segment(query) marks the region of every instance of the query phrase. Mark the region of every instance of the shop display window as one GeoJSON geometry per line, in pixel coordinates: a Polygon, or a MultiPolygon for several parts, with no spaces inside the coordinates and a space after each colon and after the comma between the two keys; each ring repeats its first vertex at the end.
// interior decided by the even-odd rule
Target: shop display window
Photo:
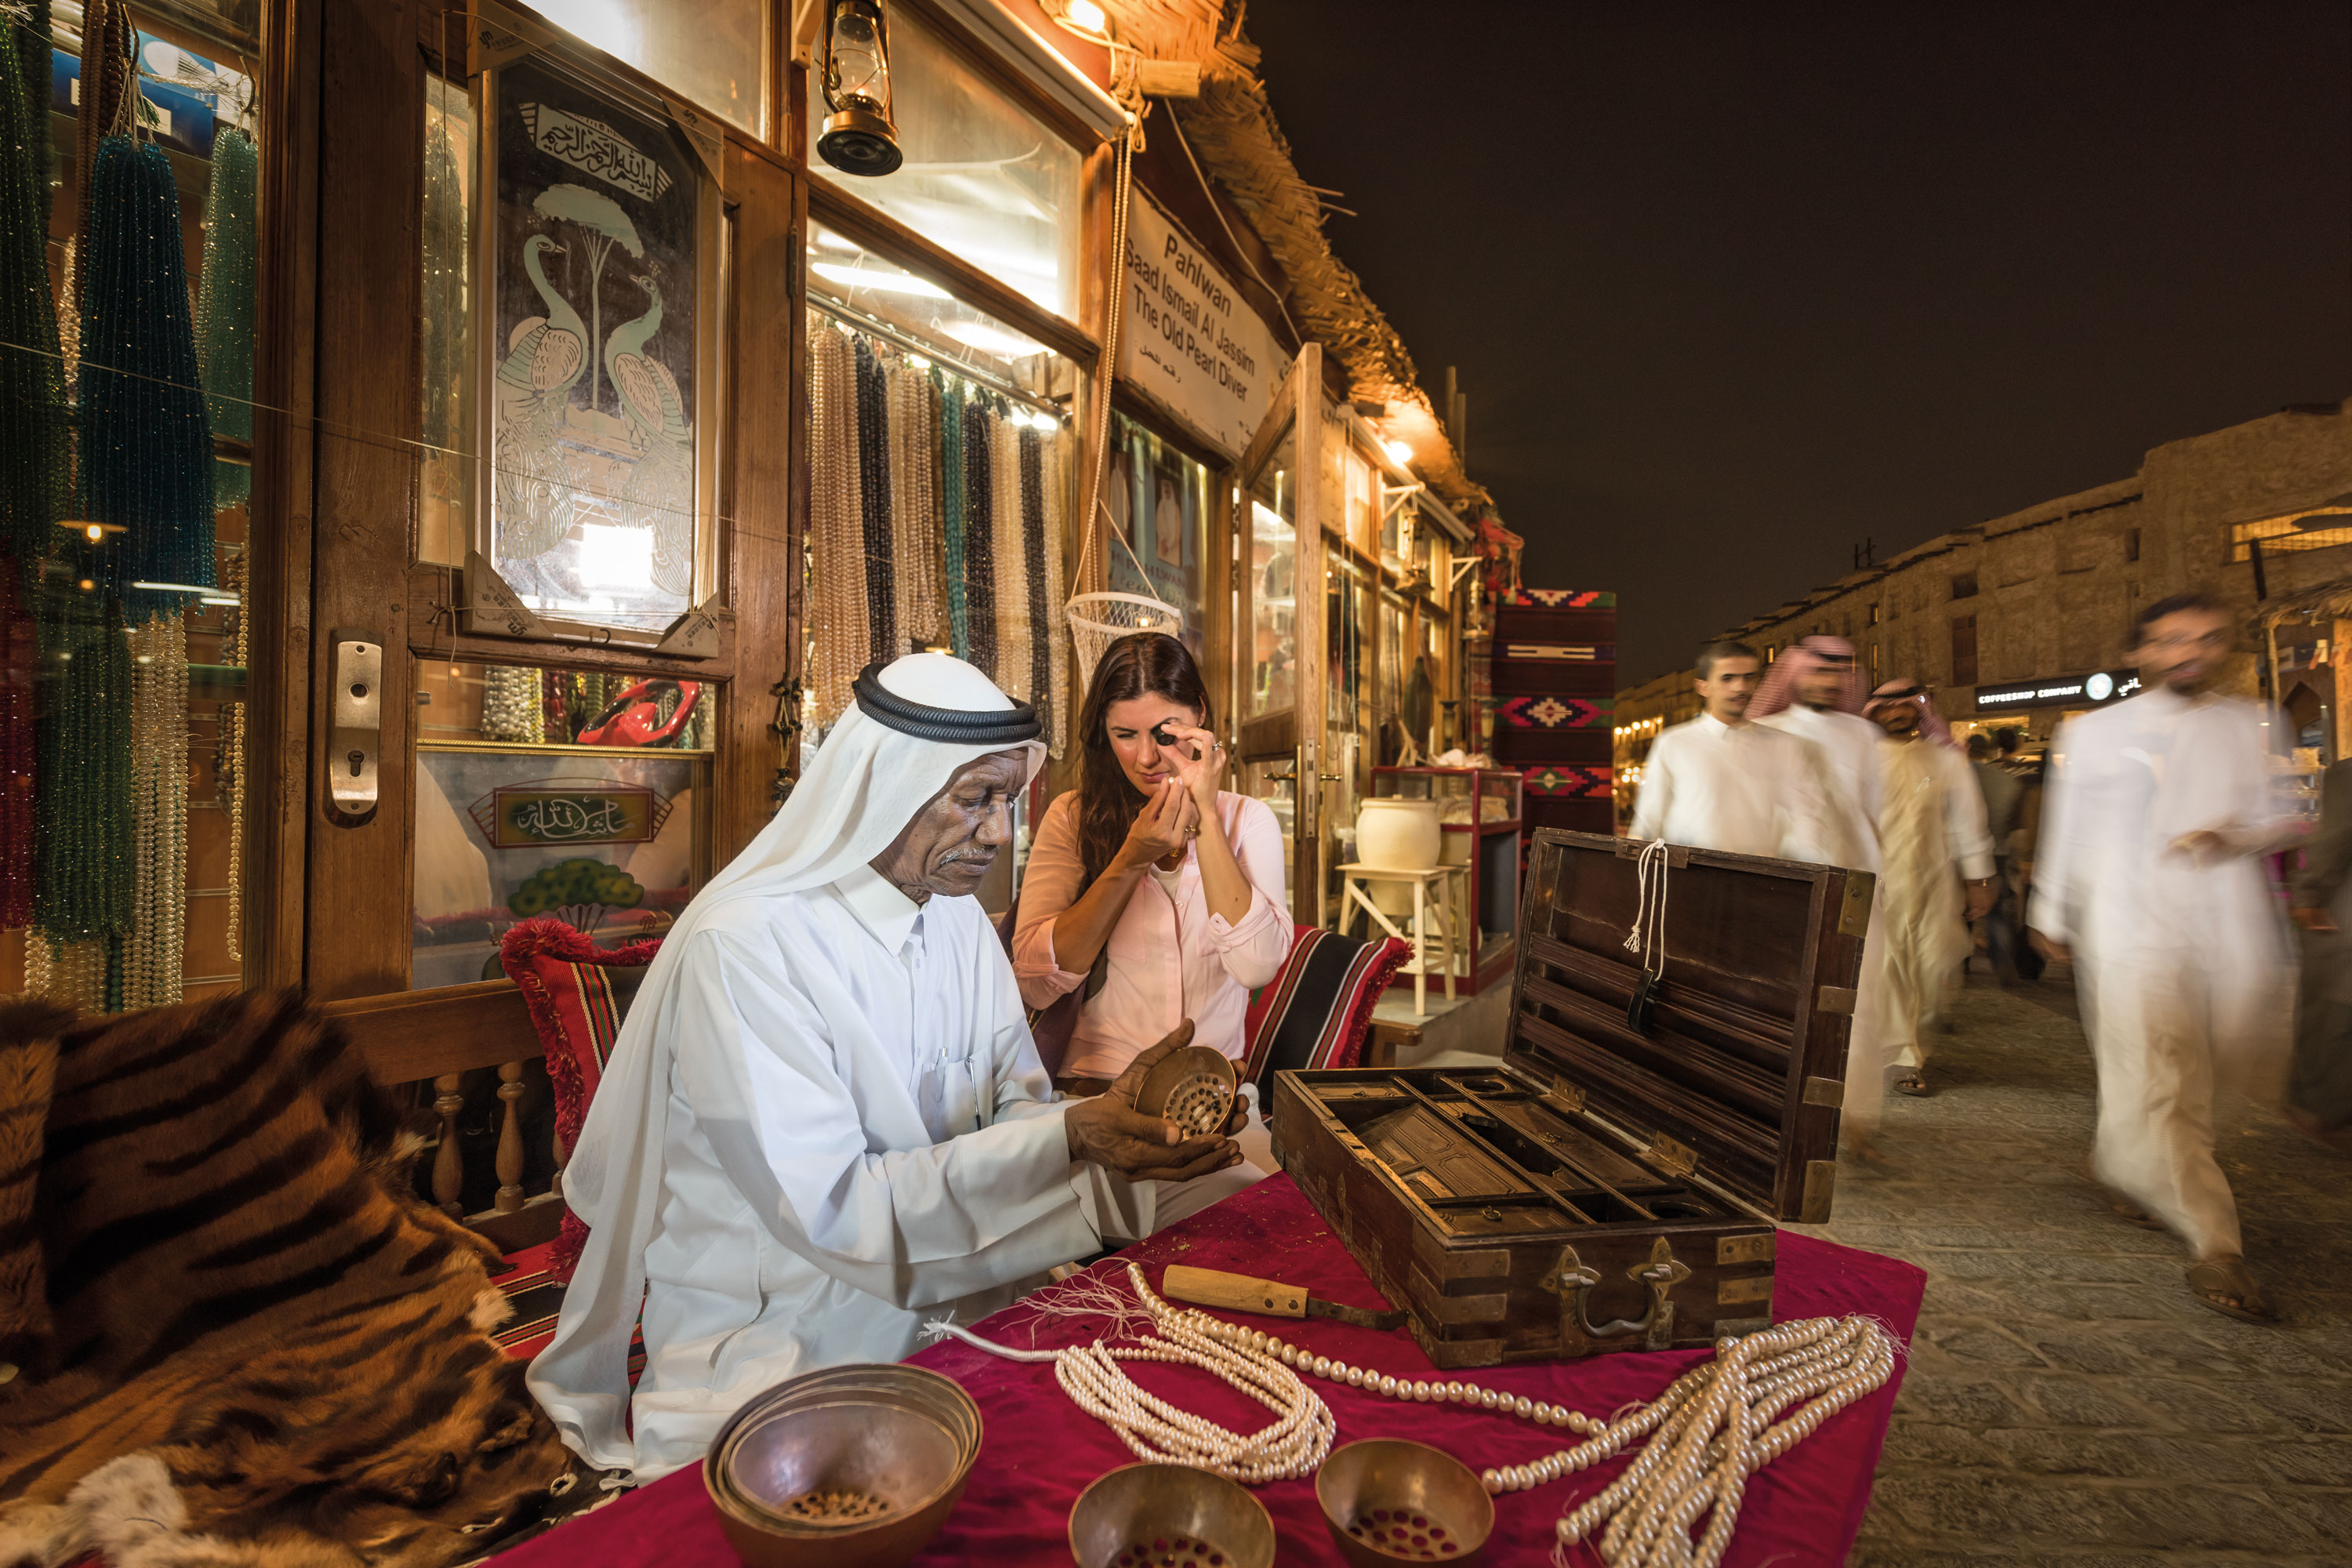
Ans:
{"type": "Polygon", "coordinates": [[[764,139],[767,134],[768,20],[772,8],[764,0],[534,0],[533,8],[548,20],[746,132],[764,139]]]}
{"type": "Polygon", "coordinates": [[[1207,530],[1210,475],[1207,469],[1122,414],[1114,417],[1115,435],[1105,490],[1116,539],[1108,558],[1109,588],[1155,597],[1183,612],[1182,641],[1204,665],[1209,656],[1203,642],[1207,588],[1207,530]]]}
{"type": "MultiPolygon", "coordinates": [[[[97,195],[134,216],[111,255],[82,247],[76,231],[91,175],[80,160],[81,114],[98,89],[85,81],[80,6],[50,7],[47,95],[33,105],[47,131],[46,201],[49,298],[57,314],[60,405],[37,417],[64,474],[71,430],[137,425],[115,469],[88,460],[63,496],[65,528],[18,566],[9,631],[34,673],[34,689],[7,720],[6,750],[26,763],[37,839],[84,846],[71,868],[26,858],[0,871],[11,930],[0,932],[0,992],[34,991],[95,1013],[224,994],[243,984],[247,582],[261,153],[265,136],[257,4],[225,1],[133,9],[127,81],[138,138],[100,148],[99,165],[168,170],[168,182],[97,180],[97,195]],[[82,357],[84,310],[136,311],[141,329],[124,358],[82,357]],[[195,368],[194,383],[141,354],[163,351],[195,368]],[[126,772],[90,760],[111,742],[128,748],[126,772]],[[86,680],[118,658],[120,681],[86,680]],[[209,437],[209,449],[179,435],[193,428],[209,437]]],[[[0,353],[48,355],[45,345],[5,344],[0,353]]]]}
{"type": "Polygon", "coordinates": [[[419,733],[415,763],[413,987],[427,988],[499,976],[499,940],[521,919],[553,915],[611,947],[665,931],[707,874],[715,689],[689,679],[432,659],[415,663],[419,733]]]}
{"type": "Polygon", "coordinates": [[[1370,573],[1358,558],[1333,549],[1326,559],[1326,687],[1323,805],[1326,922],[1337,921],[1340,894],[1339,864],[1354,858],[1355,823],[1367,759],[1366,738],[1371,731],[1371,703],[1376,672],[1370,666],[1375,604],[1370,573]]]}
{"type": "MultiPolygon", "coordinates": [[[[811,174],[877,208],[946,252],[956,255],[1057,316],[1075,321],[1078,313],[1079,153],[982,75],[935,30],[906,7],[894,7],[889,19],[893,110],[905,162],[896,172],[878,177],[847,177],[812,157],[811,174]]],[[[808,93],[808,142],[814,147],[826,111],[822,91],[808,93]]]]}
{"type": "Polygon", "coordinates": [[[1248,720],[1290,710],[1296,705],[1297,596],[1294,433],[1286,433],[1247,497],[1251,618],[1249,671],[1241,719],[1248,720]]]}
{"type": "MultiPolygon", "coordinates": [[[[1077,437],[1071,412],[1083,405],[1084,379],[1076,364],[917,274],[871,253],[835,229],[818,226],[812,237],[807,336],[811,469],[807,557],[809,652],[803,708],[803,755],[849,704],[851,681],[867,662],[933,647],[971,660],[1008,692],[1045,710],[1050,750],[1064,753],[1074,700],[1065,607],[1074,563],[1077,437]]],[[[1171,529],[1180,558],[1184,537],[1171,529]]]]}

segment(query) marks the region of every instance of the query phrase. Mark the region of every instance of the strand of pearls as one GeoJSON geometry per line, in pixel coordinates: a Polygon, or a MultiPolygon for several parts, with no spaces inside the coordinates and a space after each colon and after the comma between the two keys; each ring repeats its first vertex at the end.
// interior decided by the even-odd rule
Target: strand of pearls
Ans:
{"type": "Polygon", "coordinates": [[[1646,1438],[1647,1445],[1622,1476],[1559,1522],[1563,1547],[1610,1521],[1598,1550],[1609,1564],[1716,1566],[1728,1542],[1748,1475],[1780,1457],[1841,1409],[1884,1385],[1894,1368],[1895,1343],[1875,1321],[1863,1317],[1808,1319],[1718,1343],[1717,1358],[1685,1373],[1656,1399],[1604,1422],[1556,1405],[1457,1381],[1401,1378],[1312,1352],[1264,1332],[1194,1312],[1173,1313],[1137,1275],[1136,1288],[1165,1333],[1171,1317],[1206,1337],[1310,1374],[1398,1400],[1457,1405],[1583,1434],[1585,1441],[1527,1464],[1486,1470],[1480,1479],[1490,1494],[1528,1489],[1612,1459],[1646,1438]],[[1686,1532],[1712,1507],[1706,1534],[1694,1550],[1686,1532]]]}
{"type": "Polygon", "coordinates": [[[1054,1362],[1058,1383],[1082,1410],[1110,1426],[1142,1461],[1190,1465],[1250,1486],[1311,1475],[1328,1456],[1337,1425],[1322,1400],[1275,1356],[1213,1331],[1230,1327],[1200,1312],[1176,1310],[1150,1291],[1139,1267],[1129,1264],[1129,1280],[1153,1321],[1157,1338],[1116,1347],[1100,1342],[1053,1351],[1021,1352],[992,1343],[955,1324],[933,1323],[930,1332],[950,1336],[1007,1359],[1054,1362]],[[1175,1406],[1137,1385],[1118,1363],[1129,1361],[1158,1362],[1199,1366],[1276,1412],[1276,1420],[1254,1433],[1239,1434],[1175,1406]]]}

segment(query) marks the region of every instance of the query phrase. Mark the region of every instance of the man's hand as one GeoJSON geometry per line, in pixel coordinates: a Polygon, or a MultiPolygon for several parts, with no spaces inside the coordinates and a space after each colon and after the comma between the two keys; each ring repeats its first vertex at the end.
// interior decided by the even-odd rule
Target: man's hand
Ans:
{"type": "Polygon", "coordinates": [[[1966,920],[1972,923],[1985,918],[1990,912],[1995,901],[1997,889],[1990,879],[1979,882],[1972,881],[1966,884],[1966,920]]]}
{"type": "Polygon", "coordinates": [[[2200,867],[2217,862],[2230,857],[2231,849],[2229,840],[2222,833],[2203,828],[2182,835],[2173,840],[2169,847],[2174,852],[2185,855],[2200,867]]]}
{"type": "Polygon", "coordinates": [[[2304,931],[2322,934],[2331,934],[2336,932],[2338,929],[2328,910],[2323,907],[2296,907],[2290,911],[2294,923],[2304,931]]]}
{"type": "MultiPolygon", "coordinates": [[[[1073,1103],[1064,1117],[1071,1159],[1097,1163],[1133,1180],[1187,1181],[1240,1162],[1239,1146],[1223,1133],[1184,1137],[1180,1127],[1161,1118],[1145,1116],[1135,1110],[1136,1097],[1149,1070],[1173,1051],[1191,1043],[1194,1026],[1189,1018],[1171,1034],[1139,1056],[1102,1095],[1073,1103]]],[[[1237,1130],[1234,1119],[1229,1117],[1225,1131],[1237,1130]]],[[[1244,1114],[1237,1096],[1234,1115],[1244,1114]]]]}
{"type": "Polygon", "coordinates": [[[2038,930],[2030,929],[2028,932],[2029,939],[2034,950],[2050,962],[2072,963],[2071,951],[2065,943],[2053,940],[2038,930]]]}

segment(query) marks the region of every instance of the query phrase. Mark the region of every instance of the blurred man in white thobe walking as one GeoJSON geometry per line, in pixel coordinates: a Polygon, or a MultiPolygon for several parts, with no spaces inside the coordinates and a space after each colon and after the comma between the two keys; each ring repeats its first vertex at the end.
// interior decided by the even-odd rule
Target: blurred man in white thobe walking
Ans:
{"type": "MultiPolygon", "coordinates": [[[[1808,742],[1820,771],[1829,825],[1838,830],[1830,862],[1878,876],[1882,867],[1878,818],[1882,803],[1882,730],[1862,715],[1865,693],[1853,647],[1843,638],[1815,634],[1786,650],[1767,671],[1748,712],[1756,722],[1782,730],[1808,742]]],[[[1849,1040],[1840,1134],[1849,1149],[1868,1162],[1879,1159],[1874,1138],[1882,1115],[1885,1088],[1884,1022],[1885,941],[1881,900],[1874,893],[1856,992],[1856,1004],[1849,1040]]]]}
{"type": "Polygon", "coordinates": [[[2145,689],[2140,695],[2066,723],[2055,737],[2028,921],[2035,945],[2053,959],[2072,956],[2098,1070],[2101,1103],[2092,1166],[2098,1181],[2182,1237],[2191,1256],[2186,1277],[2194,1300],[2235,1319],[2268,1322],[2275,1313],[2247,1268],[2234,1196],[2213,1155],[2216,1102],[2235,1092],[2272,1099],[2283,1070],[2294,985],[2291,950],[2261,857],[2295,837],[2273,793],[2264,710],[2212,690],[2232,646],[2231,621],[2214,600],[2192,593],[2158,601],[2141,613],[2136,658],[2145,689]]]}

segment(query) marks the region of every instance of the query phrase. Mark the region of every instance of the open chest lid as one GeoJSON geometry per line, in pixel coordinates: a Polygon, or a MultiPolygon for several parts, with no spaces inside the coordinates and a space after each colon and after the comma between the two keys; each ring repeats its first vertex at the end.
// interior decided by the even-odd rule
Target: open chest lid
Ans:
{"type": "Polygon", "coordinates": [[[1648,1161],[1778,1219],[1819,1223],[1829,1218],[1850,1026],[1874,878],[1833,867],[1657,845],[1544,828],[1533,836],[1505,1064],[1555,1105],[1602,1121],[1645,1150],[1648,1161]],[[1639,921],[1639,949],[1627,946],[1639,921]]]}

